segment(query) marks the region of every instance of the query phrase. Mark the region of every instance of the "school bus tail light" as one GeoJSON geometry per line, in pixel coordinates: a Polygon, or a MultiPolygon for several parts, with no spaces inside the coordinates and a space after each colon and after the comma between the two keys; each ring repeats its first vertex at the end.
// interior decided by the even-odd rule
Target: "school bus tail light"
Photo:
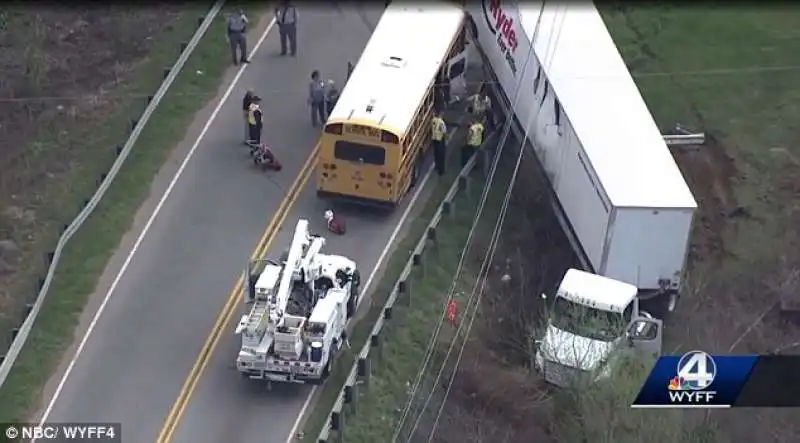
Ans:
{"type": "Polygon", "coordinates": [[[335,164],[323,163],[321,167],[325,170],[336,170],[336,166],[335,164]]]}
{"type": "Polygon", "coordinates": [[[325,130],[325,132],[330,134],[341,135],[343,132],[343,124],[339,123],[334,123],[336,124],[330,124],[326,125],[325,130]]]}

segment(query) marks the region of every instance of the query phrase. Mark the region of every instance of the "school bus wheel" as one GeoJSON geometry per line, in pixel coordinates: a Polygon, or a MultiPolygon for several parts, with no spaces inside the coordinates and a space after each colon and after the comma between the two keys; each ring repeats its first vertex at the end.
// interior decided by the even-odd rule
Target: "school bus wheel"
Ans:
{"type": "Polygon", "coordinates": [[[415,161],[412,172],[412,176],[410,182],[409,189],[416,186],[422,173],[423,158],[421,154],[418,154],[415,161]]]}

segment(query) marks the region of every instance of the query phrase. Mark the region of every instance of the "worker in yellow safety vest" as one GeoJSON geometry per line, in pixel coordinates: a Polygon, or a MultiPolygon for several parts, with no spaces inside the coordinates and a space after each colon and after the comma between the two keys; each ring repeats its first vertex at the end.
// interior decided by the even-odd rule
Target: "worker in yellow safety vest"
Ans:
{"type": "Polygon", "coordinates": [[[263,124],[263,116],[261,108],[260,109],[261,98],[257,96],[254,96],[248,110],[248,134],[249,132],[248,143],[252,146],[259,146],[261,142],[261,135],[263,124]]]}
{"type": "Polygon", "coordinates": [[[434,165],[439,176],[444,175],[446,163],[446,143],[447,127],[442,117],[441,112],[437,112],[432,120],[432,137],[431,137],[434,156],[434,165]]]}
{"type": "Polygon", "coordinates": [[[485,92],[485,85],[480,87],[480,91],[468,98],[468,110],[472,113],[475,118],[483,120],[492,128],[493,122],[491,106],[492,105],[491,100],[485,92]]]}
{"type": "Polygon", "coordinates": [[[483,142],[484,134],[484,126],[479,120],[475,119],[468,129],[467,138],[467,142],[462,149],[461,162],[463,168],[469,160],[480,148],[483,142]]]}

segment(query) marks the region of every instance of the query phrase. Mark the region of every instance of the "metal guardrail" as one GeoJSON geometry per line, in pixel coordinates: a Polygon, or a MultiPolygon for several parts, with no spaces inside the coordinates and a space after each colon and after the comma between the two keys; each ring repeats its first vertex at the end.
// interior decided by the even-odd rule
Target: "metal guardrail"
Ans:
{"type": "Polygon", "coordinates": [[[484,149],[470,159],[460,172],[457,178],[445,196],[416,246],[394,286],[383,308],[382,312],[371,331],[369,339],[359,353],[322,429],[315,442],[322,443],[328,443],[334,435],[342,442],[345,417],[345,405],[351,405],[350,411],[355,412],[358,399],[358,393],[359,385],[368,383],[372,371],[371,367],[370,352],[380,353],[383,345],[381,334],[383,328],[392,315],[392,309],[400,297],[411,297],[408,280],[412,271],[423,265],[422,253],[428,244],[436,241],[437,236],[436,229],[445,215],[454,214],[454,199],[459,191],[470,189],[469,175],[476,165],[476,159],[482,156],[484,168],[488,163],[488,152],[484,149]]]}
{"type": "Polygon", "coordinates": [[[120,151],[117,158],[104,178],[93,196],[85,205],[81,211],[65,230],[52,253],[48,254],[49,268],[38,295],[34,303],[28,306],[26,315],[20,327],[14,330],[14,340],[5,355],[0,356],[0,387],[3,385],[26,341],[44,302],[52,281],[63,250],[68,241],[78,230],[94,210],[114,180],[145,126],[200,41],[224,5],[225,0],[217,0],[199,24],[198,28],[189,42],[182,46],[180,55],[174,64],[165,75],[165,79],[148,104],[139,119],[133,123],[132,132],[120,151]]]}

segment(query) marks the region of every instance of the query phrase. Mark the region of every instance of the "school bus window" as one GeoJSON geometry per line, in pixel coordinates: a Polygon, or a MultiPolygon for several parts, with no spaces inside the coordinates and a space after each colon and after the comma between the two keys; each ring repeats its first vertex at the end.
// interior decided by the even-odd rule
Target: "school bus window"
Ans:
{"type": "Polygon", "coordinates": [[[334,155],[336,159],[340,160],[358,162],[373,165],[381,166],[385,164],[385,150],[379,147],[341,140],[335,143],[334,148],[334,155]]]}
{"type": "Polygon", "coordinates": [[[380,130],[366,126],[358,125],[347,125],[345,129],[347,133],[372,138],[380,138],[381,134],[380,130]]]}
{"type": "Polygon", "coordinates": [[[342,124],[330,124],[325,127],[325,132],[328,133],[332,134],[341,135],[342,134],[343,126],[342,124]]]}
{"type": "Polygon", "coordinates": [[[381,141],[385,143],[399,144],[399,139],[397,136],[390,132],[384,130],[384,131],[381,132],[381,141]]]}

